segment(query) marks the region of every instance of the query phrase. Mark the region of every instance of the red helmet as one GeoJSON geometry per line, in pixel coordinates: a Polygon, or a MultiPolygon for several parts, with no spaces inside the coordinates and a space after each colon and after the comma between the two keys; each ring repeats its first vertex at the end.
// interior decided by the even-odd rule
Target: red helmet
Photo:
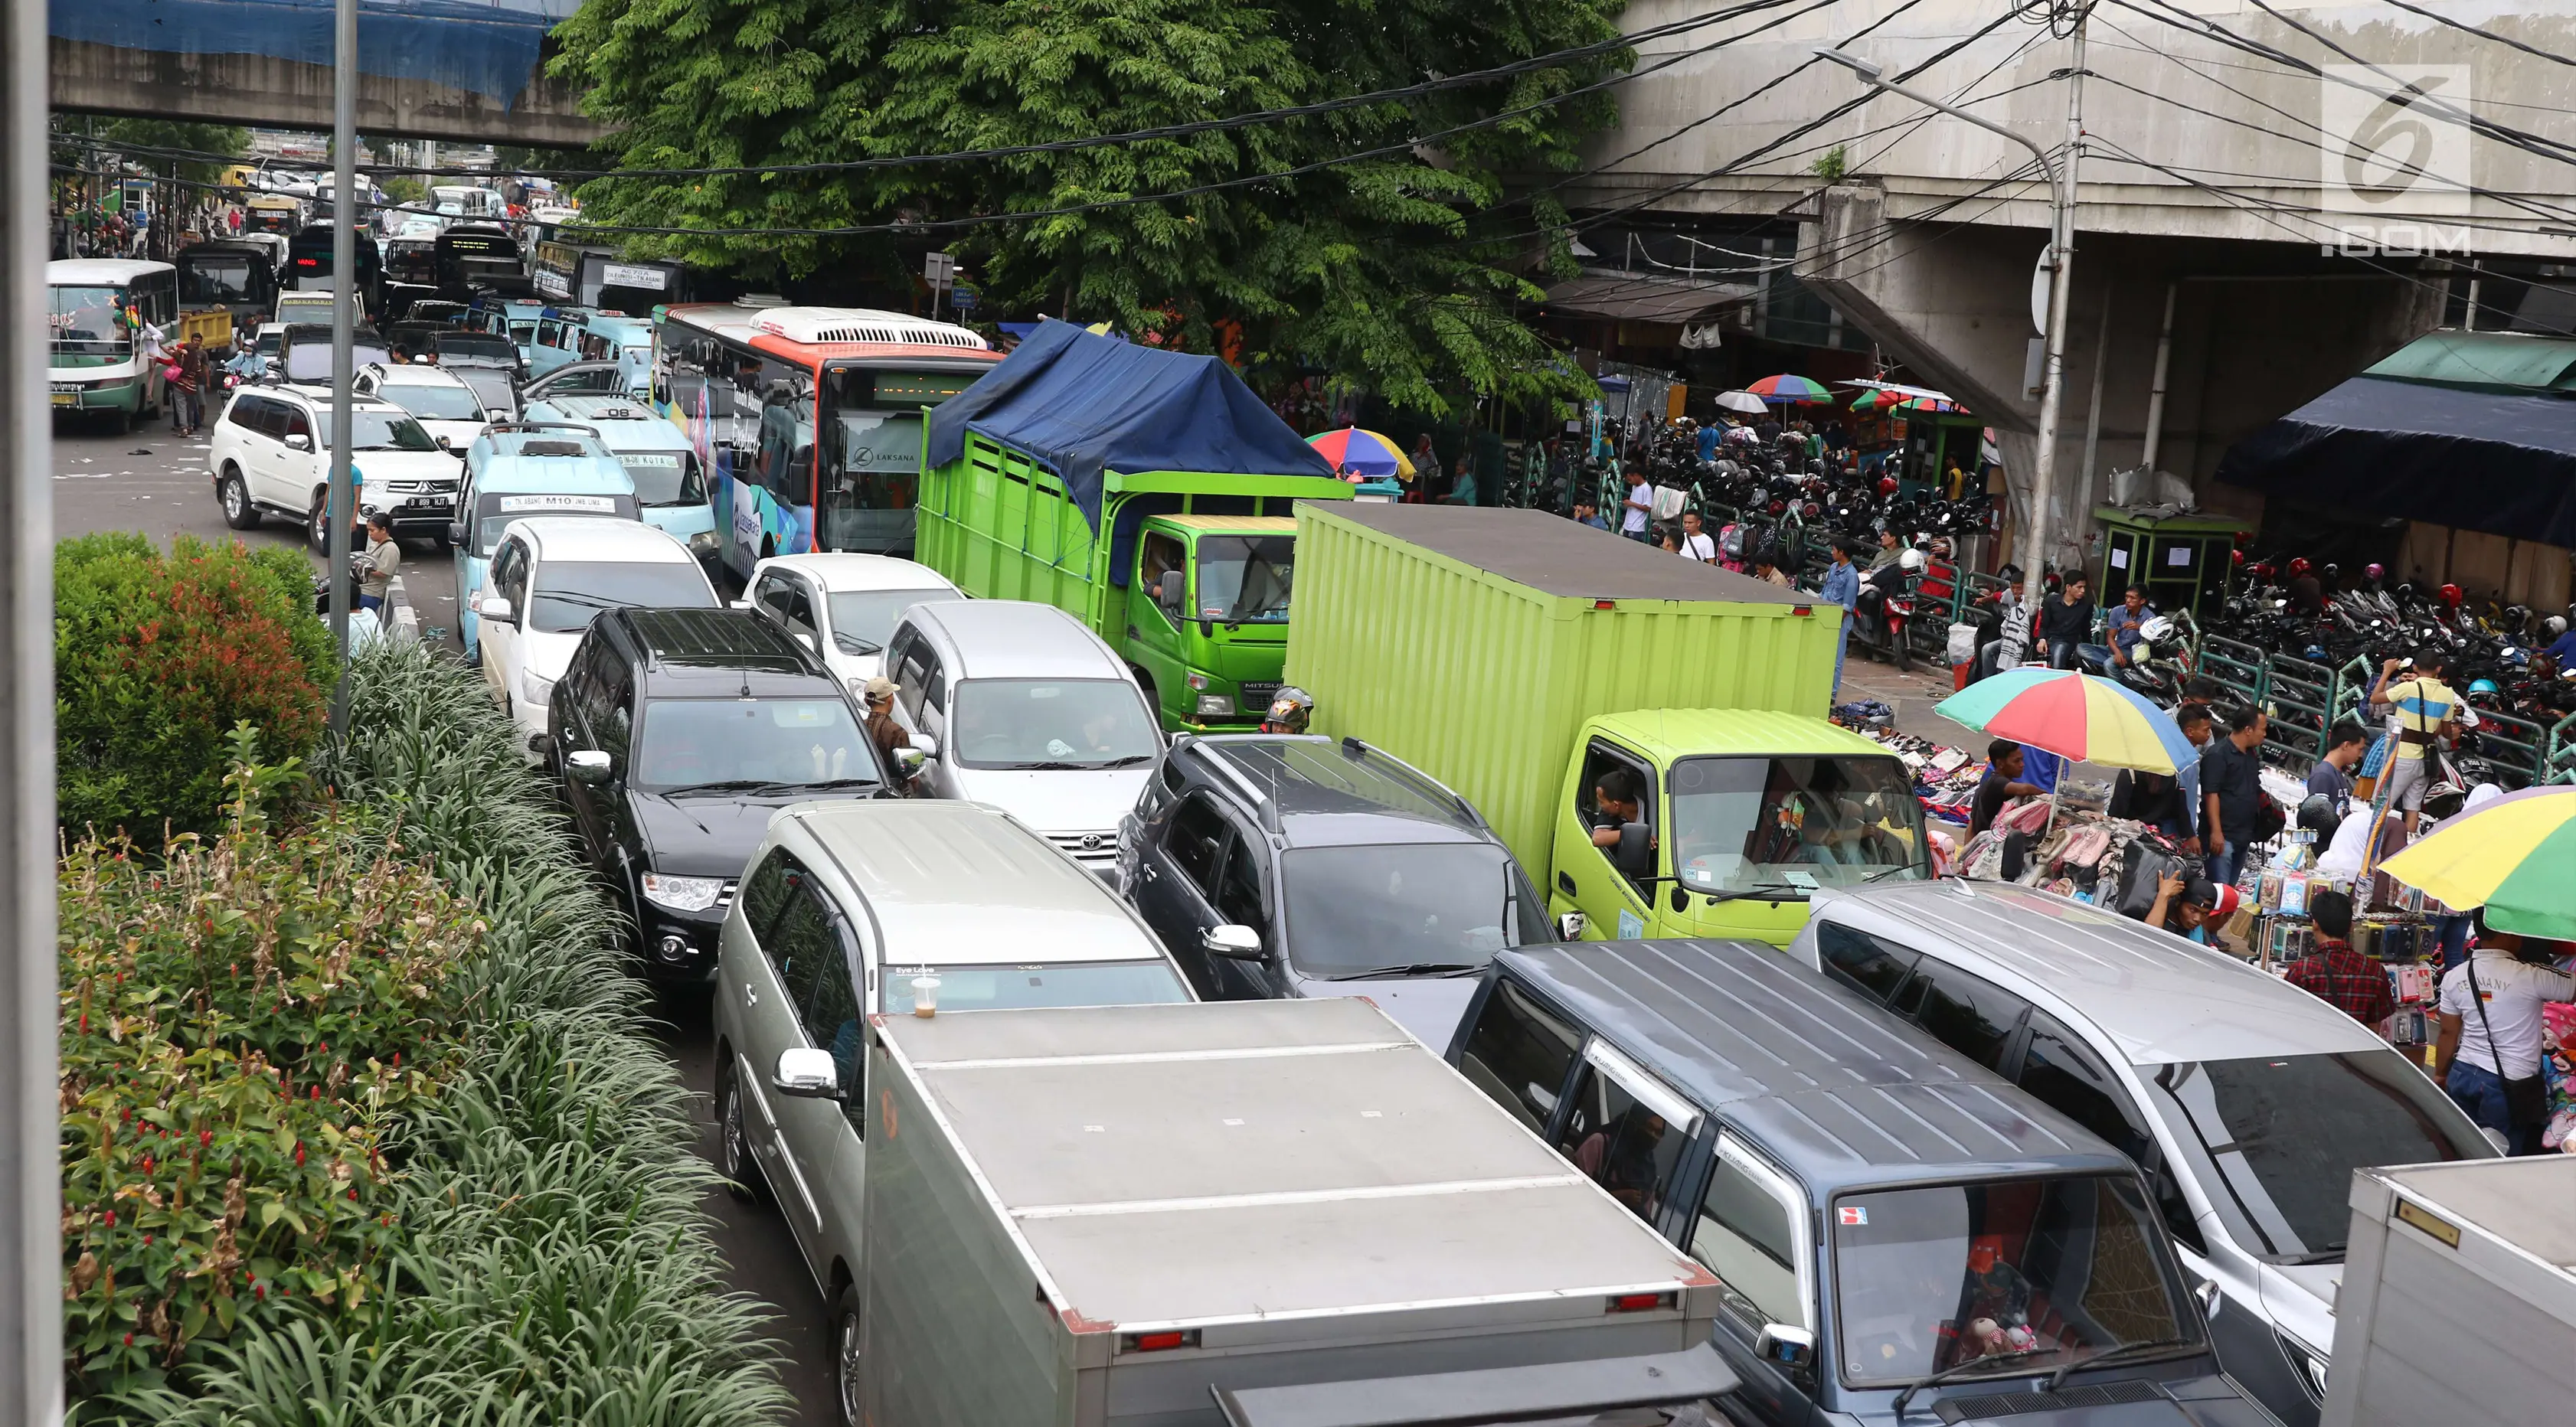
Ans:
{"type": "Polygon", "coordinates": [[[2245,530],[2238,530],[2233,537],[2234,545],[2241,549],[2249,544],[2253,532],[2245,530]]]}
{"type": "Polygon", "coordinates": [[[2295,557],[2289,562],[2288,569],[2289,576],[2294,580],[2305,577],[2310,573],[2312,567],[2309,561],[2303,557],[2295,557]]]}
{"type": "Polygon", "coordinates": [[[1818,502],[1810,500],[1803,504],[1803,517],[1808,520],[1813,520],[1819,517],[1822,509],[1818,502]]]}
{"type": "Polygon", "coordinates": [[[2246,562],[2246,556],[2243,549],[2233,549],[2231,553],[2233,566],[2243,567],[2246,562]]]}
{"type": "Polygon", "coordinates": [[[1779,500],[1772,500],[1768,506],[1768,514],[1775,516],[1779,516],[1785,513],[1787,509],[1786,502],[1779,500]]]}
{"type": "Polygon", "coordinates": [[[2366,566],[2364,572],[2365,578],[2375,581],[2385,577],[2385,568],[2383,564],[2374,562],[2366,566]]]}
{"type": "Polygon", "coordinates": [[[2258,562],[2252,566],[2250,572],[2255,579],[2268,583],[2273,577],[2276,572],[2274,567],[2268,562],[2258,562]]]}
{"type": "Polygon", "coordinates": [[[1881,477],[1878,483],[1878,491],[1883,496],[1894,495],[1900,487],[1897,479],[1891,476],[1881,477]]]}
{"type": "Polygon", "coordinates": [[[2462,589],[2457,584],[2446,583],[2439,588],[2438,595],[2445,606],[2455,609],[2462,604],[2464,596],[2462,589]]]}

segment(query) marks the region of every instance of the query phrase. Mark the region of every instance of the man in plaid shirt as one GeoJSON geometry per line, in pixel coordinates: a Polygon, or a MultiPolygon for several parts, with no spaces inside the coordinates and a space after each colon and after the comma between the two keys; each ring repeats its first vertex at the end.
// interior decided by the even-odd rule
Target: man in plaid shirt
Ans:
{"type": "Polygon", "coordinates": [[[2286,967],[2285,980],[2349,1014],[2364,1025],[2384,1034],[2385,1024],[2395,1011],[2395,1000],[2386,972],[2378,962],[2354,951],[2348,943],[2352,905],[2348,895],[2333,891],[2311,892],[2308,911],[2319,936],[2315,953],[2286,967]]]}

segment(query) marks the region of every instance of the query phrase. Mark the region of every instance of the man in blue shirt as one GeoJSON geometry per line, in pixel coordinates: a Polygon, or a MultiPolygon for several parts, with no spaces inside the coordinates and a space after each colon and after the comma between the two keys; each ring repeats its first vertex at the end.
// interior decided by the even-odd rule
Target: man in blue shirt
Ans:
{"type": "Polygon", "coordinates": [[[2576,628],[2570,628],[2559,635],[2546,651],[2561,677],[2576,668],[2576,628]]]}
{"type": "Polygon", "coordinates": [[[2021,780],[2034,786],[2043,794],[2053,793],[2065,761],[2060,756],[2026,743],[2022,744],[2024,773],[2021,780]]]}
{"type": "Polygon", "coordinates": [[[1712,424],[1700,427],[1697,434],[1697,458],[1701,463],[1714,462],[1721,433],[1718,426],[1712,424]]]}
{"type": "Polygon", "coordinates": [[[1838,540],[1832,545],[1832,563],[1823,578],[1819,593],[1824,601],[1838,606],[1844,612],[1838,635],[1837,658],[1833,689],[1838,696],[1852,620],[1860,585],[1859,571],[1853,562],[1850,542],[1838,540]]]}
{"type": "Polygon", "coordinates": [[[2134,584],[2127,587],[2121,604],[2113,607],[2104,617],[2104,634],[2108,642],[2107,661],[2124,667],[2132,661],[2135,647],[2140,641],[2142,624],[2149,616],[2144,588],[2134,584]]]}

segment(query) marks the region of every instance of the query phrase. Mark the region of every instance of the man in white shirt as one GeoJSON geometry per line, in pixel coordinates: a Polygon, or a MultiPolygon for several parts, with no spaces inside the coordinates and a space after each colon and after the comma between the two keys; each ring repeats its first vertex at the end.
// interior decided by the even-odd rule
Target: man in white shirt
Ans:
{"type": "Polygon", "coordinates": [[[1718,548],[1714,536],[1706,532],[1701,514],[1696,511],[1687,511],[1682,516],[1683,534],[1677,551],[1685,558],[1708,564],[1718,564],[1718,548]]]}
{"type": "Polygon", "coordinates": [[[2520,937],[2487,929],[2482,911],[2478,917],[2479,943],[2465,962],[2446,973],[2440,981],[2434,1075],[2453,1099],[2479,1125],[2504,1135],[2511,1155],[2537,1154],[2546,1116],[2545,1088],[2539,1098],[2543,1113],[2519,1123],[2508,1108],[2505,1081],[2533,1079],[2540,1075],[2543,1024],[2541,1010],[2544,1003],[2576,1001],[2576,979],[2543,966],[2517,960],[2520,937]]]}

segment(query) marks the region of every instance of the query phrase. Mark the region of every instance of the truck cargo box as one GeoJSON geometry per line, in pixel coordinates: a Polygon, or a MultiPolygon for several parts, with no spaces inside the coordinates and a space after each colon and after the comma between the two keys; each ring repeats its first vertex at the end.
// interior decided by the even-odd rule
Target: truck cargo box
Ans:
{"type": "Polygon", "coordinates": [[[1715,1277],[1658,1236],[1363,1000],[1321,999],[877,1018],[870,1032],[862,1403],[875,1427],[1256,1423],[1343,1421],[1351,1394],[1319,1386],[1389,1379],[1363,1398],[1424,1398],[1588,1416],[1564,1395],[1600,1392],[1600,1406],[1632,1404],[1643,1380],[1695,1401],[1733,1389],[1708,1343],[1719,1290],[1715,1277]]]}

